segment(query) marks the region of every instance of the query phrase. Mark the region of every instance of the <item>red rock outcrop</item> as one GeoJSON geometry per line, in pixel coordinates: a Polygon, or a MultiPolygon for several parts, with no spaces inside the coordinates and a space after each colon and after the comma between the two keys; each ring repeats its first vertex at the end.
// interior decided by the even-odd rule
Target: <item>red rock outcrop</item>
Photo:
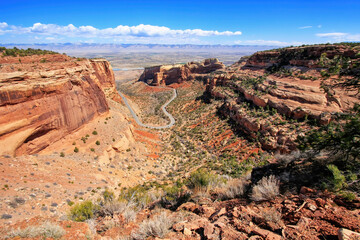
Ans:
{"type": "Polygon", "coordinates": [[[215,58],[211,59],[207,59],[200,63],[198,62],[191,62],[184,65],[177,64],[175,65],[165,65],[146,68],[145,69],[139,80],[146,82],[151,85],[155,86],[164,85],[168,85],[174,83],[180,83],[192,79],[195,74],[206,74],[225,67],[224,65],[215,58]]]}
{"type": "Polygon", "coordinates": [[[9,63],[3,62],[0,72],[0,146],[0,154],[19,155],[36,153],[98,116],[108,111],[108,106],[103,89],[115,89],[114,77],[110,64],[105,60],[74,59],[64,55],[44,55],[38,56],[24,57],[24,61],[17,60],[17,63],[12,63],[13,58],[6,57],[9,63]]]}
{"type": "Polygon", "coordinates": [[[296,148],[295,140],[300,131],[294,131],[295,124],[289,123],[287,118],[298,120],[308,119],[314,119],[321,124],[327,124],[334,119],[337,113],[347,113],[359,100],[356,90],[345,89],[339,86],[329,87],[341,78],[345,79],[353,76],[341,76],[333,74],[328,78],[323,78],[319,71],[326,71],[327,67],[318,68],[321,56],[326,56],[328,62],[336,56],[348,58],[355,70],[358,65],[359,47],[355,48],[345,45],[322,45],[291,48],[286,48],[278,50],[259,52],[254,54],[245,61],[244,59],[229,67],[224,71],[207,77],[207,93],[215,99],[223,99],[224,103],[219,111],[234,120],[251,138],[258,138],[263,149],[290,152],[296,148]],[[264,112],[256,114],[251,110],[244,110],[244,103],[250,103],[264,112]],[[268,114],[273,112],[281,114],[277,118],[273,118],[268,114]],[[274,71],[266,71],[266,67],[277,66],[274,71]]]}

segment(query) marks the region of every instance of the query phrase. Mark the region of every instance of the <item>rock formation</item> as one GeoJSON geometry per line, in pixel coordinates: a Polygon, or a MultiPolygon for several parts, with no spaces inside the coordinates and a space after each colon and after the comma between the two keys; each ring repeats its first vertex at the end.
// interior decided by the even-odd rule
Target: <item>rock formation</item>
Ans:
{"type": "Polygon", "coordinates": [[[215,58],[207,59],[200,63],[198,62],[191,62],[184,65],[179,64],[173,65],[165,65],[146,68],[145,69],[139,80],[146,82],[151,85],[155,86],[164,85],[168,85],[174,83],[180,83],[188,80],[193,78],[190,78],[196,74],[206,74],[214,71],[220,69],[224,68],[224,65],[215,58]]]}
{"type": "Polygon", "coordinates": [[[96,60],[76,59],[63,55],[45,55],[41,56],[29,56],[19,60],[15,58],[18,62],[14,63],[14,57],[7,57],[2,59],[2,65],[0,69],[0,146],[0,154],[18,155],[36,153],[98,116],[108,111],[108,106],[103,89],[115,89],[114,76],[110,64],[105,60],[96,60]]]}
{"type": "MultiPolygon", "coordinates": [[[[241,129],[253,138],[258,138],[260,133],[260,139],[263,149],[270,150],[279,150],[283,152],[288,152],[297,148],[294,142],[298,133],[290,134],[292,126],[276,125],[272,119],[253,116],[251,113],[244,111],[243,103],[247,102],[261,109],[268,109],[268,112],[274,111],[282,115],[295,120],[314,119],[321,124],[328,124],[337,114],[349,111],[359,100],[356,91],[347,89],[334,85],[341,79],[351,78],[351,75],[332,74],[324,78],[322,73],[327,72],[331,62],[340,59],[345,59],[352,68],[349,74],[355,71],[359,61],[359,49],[341,45],[321,45],[292,48],[286,48],[278,50],[259,52],[231,66],[221,73],[205,77],[207,84],[207,94],[216,99],[223,99],[224,103],[220,109],[222,113],[235,121],[241,129]],[[321,62],[321,58],[325,59],[327,66],[321,62]]],[[[285,124],[286,119],[279,122],[285,124]]],[[[265,110],[263,116],[267,114],[265,110]]]]}

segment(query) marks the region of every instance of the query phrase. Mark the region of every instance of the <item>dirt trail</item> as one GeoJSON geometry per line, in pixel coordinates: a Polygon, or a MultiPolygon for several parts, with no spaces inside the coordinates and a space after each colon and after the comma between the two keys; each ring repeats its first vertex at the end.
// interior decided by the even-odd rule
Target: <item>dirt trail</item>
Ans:
{"type": "Polygon", "coordinates": [[[127,100],[123,94],[118,90],[118,92],[125,104],[127,106],[131,113],[137,124],[143,127],[154,129],[164,129],[172,127],[175,123],[175,119],[174,118],[171,114],[167,112],[166,108],[177,96],[177,94],[176,89],[170,88],[173,92],[173,95],[161,108],[165,115],[170,119],[170,123],[164,126],[153,126],[146,124],[142,123],[127,101],[127,100]]]}

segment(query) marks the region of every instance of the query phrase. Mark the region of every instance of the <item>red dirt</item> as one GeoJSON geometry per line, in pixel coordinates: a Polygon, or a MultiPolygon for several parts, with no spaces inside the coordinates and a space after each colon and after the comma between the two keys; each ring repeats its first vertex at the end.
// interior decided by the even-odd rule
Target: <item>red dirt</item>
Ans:
{"type": "Polygon", "coordinates": [[[152,140],[160,141],[160,139],[158,135],[156,134],[141,130],[134,130],[134,133],[139,134],[141,136],[147,137],[148,138],[152,140]]]}

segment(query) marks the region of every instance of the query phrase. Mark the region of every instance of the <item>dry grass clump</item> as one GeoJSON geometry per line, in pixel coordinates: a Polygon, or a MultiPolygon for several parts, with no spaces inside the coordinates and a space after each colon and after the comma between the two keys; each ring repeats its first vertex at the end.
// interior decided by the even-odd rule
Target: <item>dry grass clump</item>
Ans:
{"type": "Polygon", "coordinates": [[[166,212],[161,212],[160,214],[151,219],[143,221],[140,225],[136,232],[133,232],[132,237],[134,239],[143,240],[141,239],[146,239],[151,236],[152,237],[156,237],[163,238],[169,233],[171,228],[173,224],[177,222],[177,221],[178,220],[171,216],[166,212]]]}
{"type": "Polygon", "coordinates": [[[97,212],[97,215],[104,216],[109,216],[113,217],[117,214],[122,214],[125,219],[127,223],[135,220],[138,209],[135,203],[131,201],[127,202],[112,201],[108,202],[103,205],[101,205],[97,212]]]}
{"type": "Polygon", "coordinates": [[[62,227],[54,223],[50,222],[46,222],[41,225],[37,226],[28,226],[27,228],[21,229],[19,228],[15,230],[13,230],[6,236],[7,240],[9,238],[21,237],[19,238],[37,238],[35,237],[50,238],[57,239],[62,237],[66,232],[62,227]]]}
{"type": "Polygon", "coordinates": [[[262,214],[263,217],[266,222],[270,222],[272,223],[279,224],[281,221],[282,216],[280,212],[274,208],[271,209],[267,211],[264,211],[262,214]]]}
{"type": "Polygon", "coordinates": [[[279,195],[279,186],[280,182],[279,181],[274,175],[271,175],[267,177],[264,177],[259,181],[257,185],[254,186],[252,190],[251,199],[255,201],[259,201],[270,200],[279,195]]]}
{"type": "Polygon", "coordinates": [[[227,199],[232,199],[240,197],[243,195],[246,189],[246,182],[242,179],[231,179],[218,190],[219,198],[224,200],[227,199]]]}

